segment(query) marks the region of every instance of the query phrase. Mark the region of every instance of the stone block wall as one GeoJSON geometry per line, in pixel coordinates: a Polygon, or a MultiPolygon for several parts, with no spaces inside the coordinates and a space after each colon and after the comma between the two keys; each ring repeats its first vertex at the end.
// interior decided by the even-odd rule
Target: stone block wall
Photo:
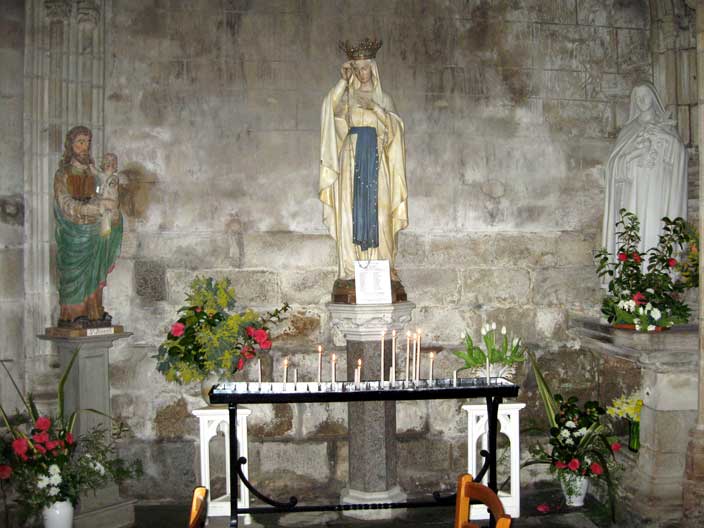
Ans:
{"type": "MultiPolygon", "coordinates": [[[[317,198],[320,106],[324,94],[337,80],[342,59],[336,41],[376,35],[385,41],[378,57],[382,86],[392,95],[406,126],[410,227],[400,234],[398,268],[410,299],[417,304],[413,325],[423,329],[426,343],[445,347],[436,364],[437,375],[448,376],[459,363],[451,354],[465,329],[477,336],[483,321],[503,323],[539,351],[564,360],[563,379],[572,380],[570,367],[586,362],[566,331],[567,311],[596,315],[600,294],[590,255],[598,243],[603,206],[602,169],[616,133],[627,117],[629,91],[640,78],[652,78],[649,9],[640,2],[601,2],[581,0],[523,1],[239,1],[113,0],[108,26],[106,74],[106,149],[119,155],[126,220],[123,253],[106,291],[106,308],[135,335],[112,355],[114,412],[130,421],[136,437],[129,447],[149,459],[147,479],[131,491],[147,499],[186,496],[189,489],[164,491],[152,484],[171,474],[174,462],[163,454],[181,444],[195,482],[197,429],[186,411],[200,405],[197,387],[168,384],[155,369],[154,355],[184,297],[185,286],[196,273],[231,277],[243,307],[271,308],[287,300],[294,308],[265,361],[265,378],[289,355],[302,380],[314,375],[317,342],[333,349],[325,307],[335,276],[334,245],[321,221],[321,206],[317,198]],[[164,430],[161,417],[173,415],[173,428],[164,430]]],[[[309,488],[337,492],[346,478],[346,408],[281,406],[257,410],[252,417],[252,480],[274,484],[276,475],[289,470],[309,488]]],[[[451,486],[466,460],[463,444],[466,425],[458,402],[399,405],[402,485],[413,491],[425,484],[451,486]]],[[[528,383],[521,399],[536,395],[528,383]]]]}
{"type": "MultiPolygon", "coordinates": [[[[0,174],[0,334],[3,340],[3,346],[0,350],[0,360],[5,361],[13,375],[23,386],[23,312],[24,289],[23,262],[24,232],[23,163],[23,80],[24,56],[24,2],[20,0],[11,0],[3,4],[3,14],[0,18],[0,61],[2,68],[0,79],[0,174]]],[[[14,390],[4,372],[0,370],[0,402],[9,409],[14,409],[18,403],[14,390]]]]}

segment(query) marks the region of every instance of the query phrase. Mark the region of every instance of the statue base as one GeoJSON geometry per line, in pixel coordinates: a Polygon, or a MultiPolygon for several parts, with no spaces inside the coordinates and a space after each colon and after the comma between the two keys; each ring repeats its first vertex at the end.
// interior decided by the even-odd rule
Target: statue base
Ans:
{"type": "Polygon", "coordinates": [[[65,326],[47,327],[45,336],[50,337],[66,338],[79,337],[88,337],[124,334],[124,327],[120,325],[116,325],[114,326],[86,328],[71,327],[65,326]]]}
{"type": "MultiPolygon", "coordinates": [[[[340,304],[356,304],[356,300],[355,279],[337,279],[334,284],[332,294],[332,302],[340,304]]],[[[403,286],[399,280],[391,280],[391,289],[392,303],[407,302],[407,295],[403,286]]]]}

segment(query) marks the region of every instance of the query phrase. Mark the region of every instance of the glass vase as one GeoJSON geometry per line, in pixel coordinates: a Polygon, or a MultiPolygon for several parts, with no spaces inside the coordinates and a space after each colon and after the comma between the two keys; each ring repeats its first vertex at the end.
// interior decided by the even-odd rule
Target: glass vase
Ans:
{"type": "Polygon", "coordinates": [[[628,447],[630,451],[634,452],[638,452],[640,445],[640,421],[629,421],[629,438],[628,447]]]}

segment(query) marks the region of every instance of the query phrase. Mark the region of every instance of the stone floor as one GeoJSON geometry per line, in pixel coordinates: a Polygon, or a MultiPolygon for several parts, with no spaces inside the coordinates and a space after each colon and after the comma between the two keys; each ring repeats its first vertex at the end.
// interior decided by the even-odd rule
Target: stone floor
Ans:
{"type": "MultiPolygon", "coordinates": [[[[284,515],[265,514],[256,516],[254,524],[248,526],[252,528],[301,528],[346,527],[401,528],[451,528],[453,523],[454,507],[438,507],[410,509],[405,517],[388,521],[362,521],[348,518],[333,512],[313,513],[300,513],[284,515]]],[[[609,525],[607,512],[595,501],[588,498],[585,508],[577,509],[566,509],[562,504],[561,491],[550,488],[529,491],[522,496],[522,516],[511,524],[519,528],[602,528],[609,525]],[[551,511],[547,513],[539,513],[536,508],[538,504],[547,504],[551,511]]],[[[186,526],[188,510],[186,506],[168,505],[170,506],[138,506],[136,512],[137,528],[153,528],[186,526]]],[[[211,518],[209,528],[224,528],[228,525],[227,518],[211,518]]],[[[631,524],[624,522],[617,525],[622,527],[631,524]]]]}

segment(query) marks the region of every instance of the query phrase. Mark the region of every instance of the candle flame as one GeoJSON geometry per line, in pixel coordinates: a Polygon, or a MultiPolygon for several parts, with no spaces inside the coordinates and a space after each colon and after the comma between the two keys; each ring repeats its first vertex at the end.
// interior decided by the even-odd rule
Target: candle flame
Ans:
{"type": "Polygon", "coordinates": [[[397,333],[395,329],[392,332],[392,337],[396,337],[397,333]]]}
{"type": "Polygon", "coordinates": [[[430,352],[430,358],[431,360],[434,359],[435,354],[433,353],[435,352],[430,352]]]}
{"type": "Polygon", "coordinates": [[[323,345],[318,345],[318,353],[321,354],[322,354],[323,349],[322,346],[323,345]]]}
{"type": "Polygon", "coordinates": [[[411,332],[409,331],[407,331],[407,337],[410,338],[411,334],[411,332]]]}
{"type": "Polygon", "coordinates": [[[357,360],[358,367],[360,367],[361,369],[362,364],[362,360],[361,358],[357,360]]]}
{"type": "Polygon", "coordinates": [[[419,336],[421,334],[421,330],[422,329],[418,328],[417,327],[416,332],[419,336]]]}
{"type": "Polygon", "coordinates": [[[285,358],[284,361],[284,366],[287,367],[288,365],[288,358],[285,358]]]}
{"type": "Polygon", "coordinates": [[[332,361],[335,362],[336,360],[336,355],[334,354],[332,354],[332,361]]]}

